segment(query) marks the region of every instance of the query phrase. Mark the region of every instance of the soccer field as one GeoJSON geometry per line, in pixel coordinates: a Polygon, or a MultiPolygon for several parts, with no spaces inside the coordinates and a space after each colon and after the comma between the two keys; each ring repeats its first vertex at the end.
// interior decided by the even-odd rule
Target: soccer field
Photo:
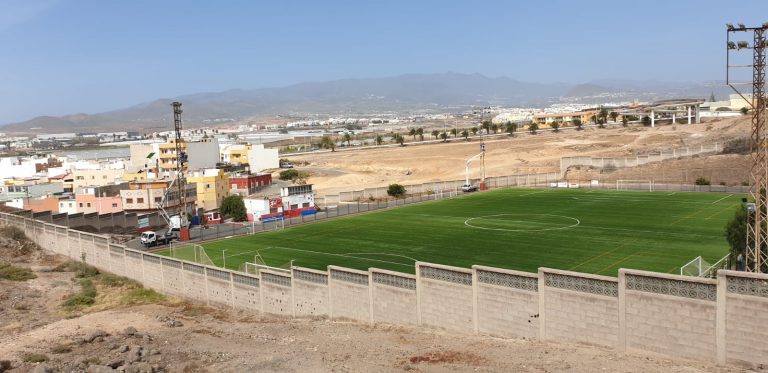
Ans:
{"type": "MultiPolygon", "coordinates": [[[[292,259],[294,265],[324,270],[330,264],[364,270],[373,267],[413,273],[415,260],[465,267],[477,264],[534,272],[540,267],[545,267],[614,276],[621,267],[677,274],[681,265],[700,255],[711,264],[728,253],[728,247],[724,234],[724,226],[740,205],[742,194],[602,191],[543,189],[506,189],[466,195],[460,198],[430,202],[338,218],[272,232],[203,243],[204,250],[216,265],[221,266],[226,259],[226,268],[238,269],[243,262],[253,262],[256,254],[269,266],[287,266],[292,259]]],[[[176,256],[193,255],[191,250],[177,250],[176,256]]]]}

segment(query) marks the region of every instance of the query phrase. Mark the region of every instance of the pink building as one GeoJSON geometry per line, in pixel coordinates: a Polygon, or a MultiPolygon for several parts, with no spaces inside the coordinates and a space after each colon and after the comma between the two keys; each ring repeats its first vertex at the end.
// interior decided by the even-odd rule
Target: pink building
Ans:
{"type": "Polygon", "coordinates": [[[75,197],[77,212],[82,213],[90,213],[97,212],[100,214],[114,213],[123,211],[122,200],[120,196],[110,197],[99,197],[89,194],[77,194],[75,197]]]}

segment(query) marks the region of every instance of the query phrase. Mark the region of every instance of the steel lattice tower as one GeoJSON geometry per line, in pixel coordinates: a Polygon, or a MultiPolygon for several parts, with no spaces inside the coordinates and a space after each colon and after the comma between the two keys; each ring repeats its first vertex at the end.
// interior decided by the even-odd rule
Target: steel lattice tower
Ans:
{"type": "Polygon", "coordinates": [[[186,152],[181,148],[182,136],[182,121],[181,116],[182,112],[181,108],[182,104],[179,102],[174,102],[172,103],[174,118],[175,141],[176,163],[176,185],[178,189],[179,197],[179,215],[182,227],[184,226],[187,219],[186,195],[184,186],[185,182],[184,171],[184,165],[186,161],[186,152]]]}
{"type": "Polygon", "coordinates": [[[766,32],[768,32],[768,22],[760,27],[746,27],[740,23],[737,28],[728,24],[727,37],[727,47],[728,51],[727,64],[727,84],[752,106],[751,147],[752,165],[750,171],[751,186],[750,195],[754,203],[754,211],[750,211],[747,230],[745,269],[751,272],[768,273],[768,202],[766,196],[768,189],[768,137],[766,133],[766,99],[765,95],[766,75],[766,32]],[[730,52],[743,49],[753,49],[752,65],[730,65],[730,52]],[[752,82],[731,82],[731,69],[752,67],[752,82]],[[732,42],[731,35],[737,32],[753,33],[753,43],[751,47],[746,41],[732,42]],[[739,85],[752,86],[752,98],[748,100],[744,93],[738,89],[739,85]]]}

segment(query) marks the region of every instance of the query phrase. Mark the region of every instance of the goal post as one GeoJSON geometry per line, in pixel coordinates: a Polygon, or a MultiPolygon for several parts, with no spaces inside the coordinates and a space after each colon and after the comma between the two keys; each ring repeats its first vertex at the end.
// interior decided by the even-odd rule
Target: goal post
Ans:
{"type": "Polygon", "coordinates": [[[631,190],[654,191],[654,180],[650,179],[637,179],[633,180],[627,179],[616,180],[616,190],[631,190]]]}

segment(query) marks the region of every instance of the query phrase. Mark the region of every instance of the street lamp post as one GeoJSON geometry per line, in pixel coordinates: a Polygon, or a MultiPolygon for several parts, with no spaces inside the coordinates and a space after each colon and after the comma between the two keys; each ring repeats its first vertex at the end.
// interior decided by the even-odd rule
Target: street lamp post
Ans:
{"type": "Polygon", "coordinates": [[[225,253],[227,249],[223,249],[222,252],[223,268],[227,269],[226,268],[226,258],[225,253]]]}

